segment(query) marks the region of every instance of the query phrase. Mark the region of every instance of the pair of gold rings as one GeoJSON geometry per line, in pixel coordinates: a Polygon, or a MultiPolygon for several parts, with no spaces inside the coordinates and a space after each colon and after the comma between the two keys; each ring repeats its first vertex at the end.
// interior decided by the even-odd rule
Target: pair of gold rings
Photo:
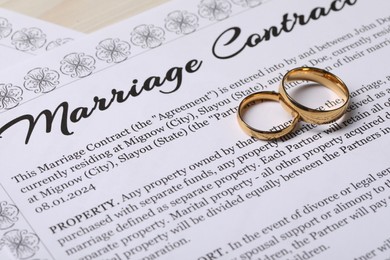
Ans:
{"type": "Polygon", "coordinates": [[[249,135],[264,140],[276,139],[290,133],[295,127],[300,120],[314,124],[326,124],[335,121],[344,115],[349,103],[349,91],[345,83],[340,78],[329,72],[321,69],[310,67],[300,67],[291,70],[286,73],[283,78],[279,88],[279,93],[271,91],[266,91],[254,93],[244,98],[239,105],[237,116],[239,124],[244,131],[249,135]],[[254,128],[244,121],[243,116],[246,110],[250,107],[249,105],[254,102],[259,102],[264,100],[279,101],[283,108],[292,115],[293,118],[290,124],[281,129],[274,131],[265,131],[254,128]],[[286,88],[288,83],[296,82],[297,81],[308,81],[315,82],[328,88],[336,93],[344,102],[339,107],[329,110],[323,110],[306,107],[295,100],[287,93],[286,88]]]}

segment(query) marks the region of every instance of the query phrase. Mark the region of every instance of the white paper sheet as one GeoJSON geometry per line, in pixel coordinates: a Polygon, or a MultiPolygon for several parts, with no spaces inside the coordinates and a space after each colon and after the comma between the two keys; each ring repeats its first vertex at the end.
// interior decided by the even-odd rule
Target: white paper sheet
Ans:
{"type": "MultiPolygon", "coordinates": [[[[249,6],[260,1],[222,1],[174,1],[87,37],[77,45],[67,46],[1,75],[3,96],[0,123],[1,166],[1,253],[11,253],[16,259],[253,259],[386,259],[389,255],[389,162],[387,152],[390,114],[389,107],[389,2],[385,0],[301,1],[272,1],[264,5],[249,6]],[[242,132],[236,121],[236,107],[244,96],[255,91],[277,90],[281,77],[289,69],[303,65],[326,68],[343,79],[351,90],[352,101],[348,114],[333,125],[317,126],[303,123],[287,138],[269,142],[255,141],[242,132]],[[256,41],[264,35],[274,25],[274,33],[268,40],[256,41]],[[237,33],[239,27],[242,33],[231,42],[233,29],[237,33]]],[[[275,115],[269,118],[275,124],[284,121],[275,115]]]]}

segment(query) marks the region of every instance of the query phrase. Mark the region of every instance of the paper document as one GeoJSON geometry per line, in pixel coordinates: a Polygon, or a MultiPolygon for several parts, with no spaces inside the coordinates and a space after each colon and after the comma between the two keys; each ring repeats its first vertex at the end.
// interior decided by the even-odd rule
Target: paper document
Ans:
{"type": "MultiPolygon", "coordinates": [[[[108,259],[112,260],[151,259],[237,260],[388,259],[390,255],[389,209],[390,193],[390,163],[387,149],[390,144],[390,2],[386,0],[324,0],[262,1],[187,0],[173,1],[86,37],[75,44],[62,47],[0,75],[0,146],[1,169],[0,182],[0,253],[12,259],[108,259]],[[311,66],[325,69],[340,77],[350,89],[351,102],[347,114],[335,123],[319,126],[302,122],[290,135],[273,141],[260,141],[247,136],[239,127],[236,116],[237,106],[245,96],[258,91],[277,91],[282,77],[288,70],[300,66],[311,66]]],[[[341,103],[335,96],[315,87],[299,91],[298,96],[307,96],[302,102],[311,102],[325,96],[323,109],[331,109],[341,103]]],[[[291,119],[275,102],[259,110],[259,118],[275,126],[291,119]]]]}

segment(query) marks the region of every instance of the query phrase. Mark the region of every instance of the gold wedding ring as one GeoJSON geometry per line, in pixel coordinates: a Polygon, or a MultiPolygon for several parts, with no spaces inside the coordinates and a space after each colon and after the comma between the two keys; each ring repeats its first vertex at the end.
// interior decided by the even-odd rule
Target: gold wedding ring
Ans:
{"type": "Polygon", "coordinates": [[[324,124],[332,122],[340,118],[346,111],[349,101],[349,90],[342,80],[333,74],[321,69],[309,67],[300,67],[291,70],[284,76],[280,85],[279,90],[283,102],[288,105],[289,109],[293,108],[299,114],[303,121],[314,124],[324,124]],[[302,80],[316,82],[334,91],[344,102],[340,107],[329,110],[322,110],[309,108],[295,101],[286,91],[286,84],[293,82],[300,81],[302,80]]]}
{"type": "Polygon", "coordinates": [[[300,117],[299,114],[281,99],[281,95],[279,93],[271,91],[264,91],[262,92],[253,93],[243,99],[240,104],[238,108],[237,118],[240,126],[244,131],[246,133],[249,135],[262,140],[267,140],[276,139],[289,133],[293,130],[295,126],[298,122],[300,117]],[[291,123],[283,128],[275,131],[267,131],[259,130],[253,127],[246,123],[243,119],[243,115],[245,111],[249,107],[251,103],[257,102],[261,102],[264,100],[268,100],[280,102],[285,109],[293,116],[291,123]]]}

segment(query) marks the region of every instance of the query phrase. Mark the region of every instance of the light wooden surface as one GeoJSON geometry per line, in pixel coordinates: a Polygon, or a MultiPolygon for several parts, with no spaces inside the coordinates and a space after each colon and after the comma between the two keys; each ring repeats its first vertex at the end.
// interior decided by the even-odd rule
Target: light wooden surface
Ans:
{"type": "Polygon", "coordinates": [[[0,7],[4,8],[34,17],[54,23],[82,32],[89,33],[129,17],[153,7],[169,1],[170,0],[0,0],[0,7]]]}

